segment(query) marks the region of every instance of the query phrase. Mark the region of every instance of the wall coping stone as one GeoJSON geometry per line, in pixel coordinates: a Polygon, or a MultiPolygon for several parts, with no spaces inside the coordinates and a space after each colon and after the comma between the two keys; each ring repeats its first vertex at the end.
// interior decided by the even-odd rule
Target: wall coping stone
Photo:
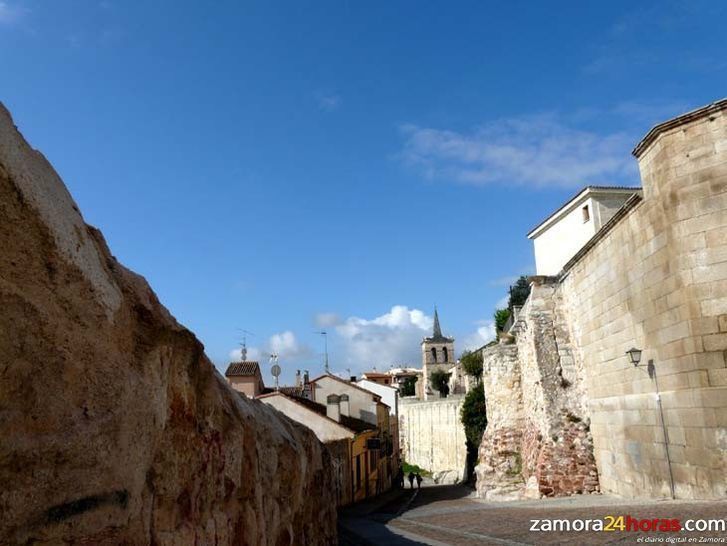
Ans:
{"type": "Polygon", "coordinates": [[[652,128],[636,146],[631,153],[638,159],[655,140],[662,133],[666,131],[688,123],[727,108],[727,97],[691,111],[656,125],[652,128]]]}

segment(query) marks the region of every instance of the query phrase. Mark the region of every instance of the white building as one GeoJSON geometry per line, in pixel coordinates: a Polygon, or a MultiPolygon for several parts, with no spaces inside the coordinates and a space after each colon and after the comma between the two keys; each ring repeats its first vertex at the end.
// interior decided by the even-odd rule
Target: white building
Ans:
{"type": "Polygon", "coordinates": [[[382,420],[388,422],[388,416],[389,410],[388,406],[382,403],[380,395],[335,376],[326,374],[310,381],[312,388],[313,400],[325,405],[329,395],[337,395],[344,394],[348,395],[349,403],[348,415],[375,425],[380,424],[382,420]]]}
{"type": "Polygon", "coordinates": [[[383,403],[389,406],[390,415],[397,416],[398,414],[398,389],[387,385],[383,385],[377,382],[367,379],[359,379],[355,384],[360,387],[365,389],[379,396],[383,403]]]}
{"type": "Polygon", "coordinates": [[[633,194],[642,192],[640,188],[630,187],[587,186],[531,231],[528,236],[534,243],[536,274],[550,276],[557,275],[563,267],[614,215],[633,194]]]}

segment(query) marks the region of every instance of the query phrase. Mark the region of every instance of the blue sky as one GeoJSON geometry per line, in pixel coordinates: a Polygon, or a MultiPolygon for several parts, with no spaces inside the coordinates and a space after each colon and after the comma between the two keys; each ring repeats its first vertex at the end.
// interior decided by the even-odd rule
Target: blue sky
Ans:
{"type": "Polygon", "coordinates": [[[79,204],[88,222],[101,228],[118,259],[145,276],[170,310],[204,342],[208,354],[222,371],[241,338],[239,327],[252,331],[251,352],[265,363],[271,350],[279,351],[286,381],[299,368],[321,371],[322,340],[315,330],[328,330],[332,369],[354,371],[419,359],[418,341],[431,325],[432,308],[437,303],[445,333],[456,336],[458,350],[490,336],[492,310],[505,294],[509,279],[533,270],[532,248],[524,234],[580,187],[587,184],[639,184],[638,171],[629,151],[652,124],[724,96],[727,80],[724,2],[249,2],[0,0],[0,96],[25,136],[53,162],[79,204]]]}

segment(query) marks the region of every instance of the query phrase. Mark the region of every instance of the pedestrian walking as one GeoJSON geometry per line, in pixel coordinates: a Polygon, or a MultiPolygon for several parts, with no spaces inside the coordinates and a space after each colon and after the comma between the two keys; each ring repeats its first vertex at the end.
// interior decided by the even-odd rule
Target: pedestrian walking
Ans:
{"type": "Polygon", "coordinates": [[[413,484],[415,477],[415,476],[413,472],[410,472],[408,476],[408,479],[410,484],[410,488],[413,489],[413,484]]]}
{"type": "Polygon", "coordinates": [[[415,476],[417,483],[418,489],[420,489],[422,480],[424,479],[422,477],[418,472],[415,476]]]}

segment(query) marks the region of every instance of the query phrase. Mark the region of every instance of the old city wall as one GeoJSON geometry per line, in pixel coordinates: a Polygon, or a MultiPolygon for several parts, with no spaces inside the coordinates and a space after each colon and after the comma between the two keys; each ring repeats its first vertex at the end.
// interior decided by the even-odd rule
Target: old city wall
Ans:
{"type": "Polygon", "coordinates": [[[643,183],[643,199],[633,196],[616,216],[567,264],[559,278],[534,278],[531,294],[516,324],[517,363],[501,348],[486,349],[484,378],[489,424],[481,445],[478,472],[478,494],[488,498],[567,494],[599,489],[627,497],[665,497],[671,495],[670,474],[677,498],[724,498],[727,494],[727,162],[727,101],[722,101],[657,126],[635,150],[643,183]],[[632,347],[643,349],[642,364],[654,363],[656,381],[642,368],[635,368],[624,353],[632,347]],[[663,407],[665,437],[656,398],[657,380],[663,407]]]}
{"type": "Polygon", "coordinates": [[[204,354],[202,344],[163,307],[145,280],[122,266],[111,254],[100,232],[85,224],[69,192],[45,158],[28,145],[14,127],[9,113],[0,105],[0,327],[0,544],[171,544],[336,544],[336,517],[330,456],[312,432],[259,402],[244,399],[226,384],[204,354]]]}
{"type": "Polygon", "coordinates": [[[450,397],[446,399],[424,401],[404,399],[399,400],[399,423],[401,454],[402,459],[411,464],[415,464],[426,470],[431,471],[435,480],[441,483],[453,483],[463,479],[466,463],[466,440],[463,426],[460,419],[460,410],[464,397],[450,397]]]}
{"type": "Polygon", "coordinates": [[[725,360],[727,345],[727,100],[675,120],[650,134],[636,150],[645,196],[600,240],[568,265],[558,293],[576,346],[575,357],[581,363],[589,405],[596,458],[603,490],[629,497],[661,497],[670,495],[669,470],[655,394],[656,384],[643,369],[633,368],[624,352],[633,346],[644,350],[642,364],[653,361],[661,394],[677,498],[724,498],[727,494],[727,371],[725,360]]]}
{"type": "Polygon", "coordinates": [[[483,350],[483,385],[486,395],[486,410],[488,422],[479,451],[479,463],[476,469],[476,485],[481,497],[491,500],[515,500],[525,495],[525,481],[522,471],[522,432],[524,428],[524,418],[521,381],[521,373],[516,345],[498,344],[483,350]]]}
{"type": "Polygon", "coordinates": [[[480,446],[477,487],[479,496],[490,499],[503,500],[595,492],[599,489],[582,383],[572,351],[569,334],[557,310],[556,285],[539,283],[533,285],[530,296],[518,317],[516,345],[499,344],[483,350],[483,378],[488,414],[488,426],[480,446]]]}

